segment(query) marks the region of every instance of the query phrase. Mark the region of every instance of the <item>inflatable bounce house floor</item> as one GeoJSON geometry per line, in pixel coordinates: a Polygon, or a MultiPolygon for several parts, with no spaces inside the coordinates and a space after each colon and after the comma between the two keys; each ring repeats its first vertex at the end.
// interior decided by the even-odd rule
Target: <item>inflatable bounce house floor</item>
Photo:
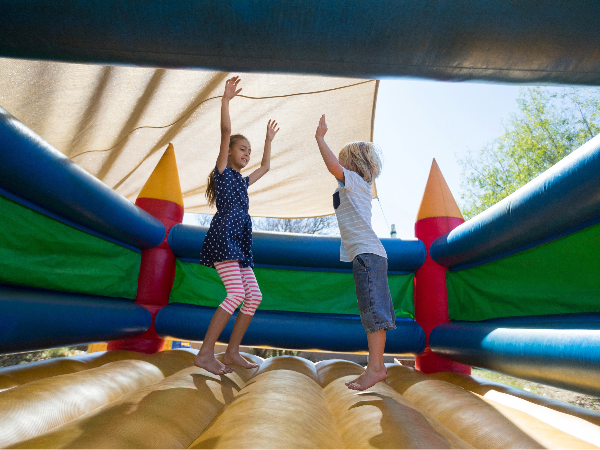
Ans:
{"type": "Polygon", "coordinates": [[[0,371],[0,446],[15,448],[595,448],[600,442],[600,415],[512,388],[481,381],[466,375],[451,373],[426,375],[399,364],[388,364],[388,378],[363,393],[350,390],[343,384],[362,372],[362,366],[344,360],[328,360],[315,364],[300,357],[282,356],[265,360],[253,355],[243,355],[262,366],[249,370],[236,367],[232,374],[217,377],[193,365],[194,351],[171,350],[149,355],[127,351],[102,352],[5,368],[0,371]]]}

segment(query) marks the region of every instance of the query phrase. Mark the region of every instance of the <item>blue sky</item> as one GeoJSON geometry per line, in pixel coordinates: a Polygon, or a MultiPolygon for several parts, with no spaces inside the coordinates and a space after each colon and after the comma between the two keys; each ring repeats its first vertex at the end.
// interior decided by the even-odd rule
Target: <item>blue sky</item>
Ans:
{"type": "MultiPolygon", "coordinates": [[[[460,205],[461,188],[460,183],[461,169],[457,159],[465,155],[468,150],[476,151],[503,132],[502,122],[518,111],[516,99],[522,86],[478,83],[457,83],[411,80],[384,80],[380,82],[374,127],[374,141],[382,148],[385,158],[384,169],[377,182],[380,201],[389,224],[395,223],[400,238],[414,238],[414,223],[432,162],[435,158],[455,198],[460,205]]],[[[390,237],[379,203],[376,199],[373,203],[373,228],[380,237],[390,237]]]]}

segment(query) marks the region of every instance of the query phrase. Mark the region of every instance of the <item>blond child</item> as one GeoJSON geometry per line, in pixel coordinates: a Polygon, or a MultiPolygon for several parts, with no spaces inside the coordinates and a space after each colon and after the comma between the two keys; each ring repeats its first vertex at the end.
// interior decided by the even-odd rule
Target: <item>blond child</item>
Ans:
{"type": "Polygon", "coordinates": [[[387,254],[371,226],[371,185],[381,172],[381,158],[375,146],[369,142],[353,142],[348,144],[339,152],[339,160],[329,148],[324,139],[327,129],[324,114],[320,120],[315,135],[321,155],[329,171],[337,180],[339,185],[333,195],[333,203],[341,235],[340,260],[353,263],[353,272],[359,311],[362,324],[366,331],[369,351],[369,360],[365,371],[357,378],[346,383],[348,388],[361,391],[369,388],[386,377],[387,372],[383,360],[386,337],[386,332],[395,328],[395,315],[387,278],[387,254]]]}

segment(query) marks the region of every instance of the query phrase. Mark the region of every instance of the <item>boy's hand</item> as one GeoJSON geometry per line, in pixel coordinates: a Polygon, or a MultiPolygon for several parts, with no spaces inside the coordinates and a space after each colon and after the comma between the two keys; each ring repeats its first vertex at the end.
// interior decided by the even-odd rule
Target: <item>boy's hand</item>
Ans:
{"type": "Polygon", "coordinates": [[[238,84],[241,80],[239,77],[235,76],[226,81],[225,89],[224,93],[223,98],[229,100],[236,96],[242,89],[237,89],[238,84]]]}
{"type": "Polygon", "coordinates": [[[333,153],[325,142],[324,137],[327,131],[327,126],[325,120],[325,115],[322,115],[319,122],[315,135],[316,140],[323,160],[329,172],[344,184],[345,182],[345,178],[342,166],[340,164],[337,157],[333,153]]]}
{"type": "Polygon", "coordinates": [[[327,127],[325,120],[325,115],[322,115],[319,122],[315,135],[316,138],[323,138],[328,130],[327,127]]]}
{"type": "Polygon", "coordinates": [[[266,140],[271,141],[272,141],[279,130],[278,126],[275,120],[269,120],[267,127],[266,136],[266,140]]]}

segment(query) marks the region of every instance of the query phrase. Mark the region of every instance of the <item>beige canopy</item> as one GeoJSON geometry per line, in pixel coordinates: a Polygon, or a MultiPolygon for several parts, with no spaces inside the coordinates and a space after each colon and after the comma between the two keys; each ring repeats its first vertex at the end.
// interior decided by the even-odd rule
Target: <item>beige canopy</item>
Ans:
{"type": "MultiPolygon", "coordinates": [[[[84,169],[133,202],[168,144],[172,142],[175,148],[186,212],[215,213],[207,207],[205,196],[206,178],[215,165],[220,139],[220,100],[226,79],[233,75],[227,72],[121,67],[47,62],[0,58],[0,105],[84,169]]],[[[371,80],[296,75],[236,74],[241,76],[242,97],[233,98],[230,108],[233,132],[247,135],[252,147],[252,158],[244,173],[248,174],[260,165],[268,119],[277,119],[281,130],[273,142],[271,171],[250,188],[250,214],[256,216],[286,218],[323,216],[333,213],[331,195],[336,185],[322,161],[314,137],[320,114],[326,114],[329,131],[325,138],[336,155],[346,142],[371,139],[377,83],[371,80]]]]}

